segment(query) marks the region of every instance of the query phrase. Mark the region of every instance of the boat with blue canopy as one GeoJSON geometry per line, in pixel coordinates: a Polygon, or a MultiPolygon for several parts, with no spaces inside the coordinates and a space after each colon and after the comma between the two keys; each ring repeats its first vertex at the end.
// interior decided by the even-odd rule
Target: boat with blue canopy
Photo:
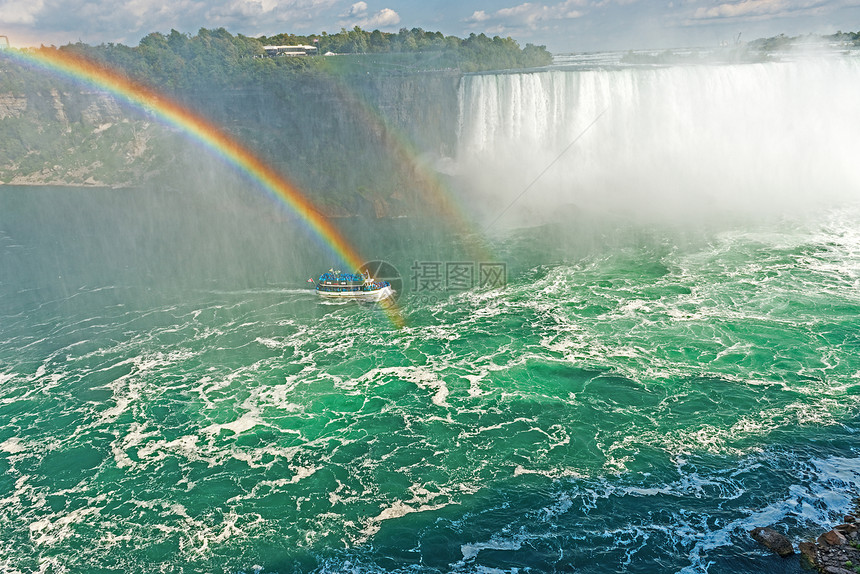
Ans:
{"type": "Polygon", "coordinates": [[[344,273],[340,271],[329,270],[329,272],[323,273],[316,282],[316,291],[318,295],[326,299],[368,301],[380,301],[392,296],[394,292],[389,282],[375,280],[368,272],[360,273],[344,273]]]}

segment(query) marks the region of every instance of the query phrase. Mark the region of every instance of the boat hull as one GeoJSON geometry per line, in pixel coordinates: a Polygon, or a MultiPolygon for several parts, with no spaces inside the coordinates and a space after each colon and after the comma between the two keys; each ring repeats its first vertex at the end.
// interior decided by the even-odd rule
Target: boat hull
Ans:
{"type": "Polygon", "coordinates": [[[386,285],[384,288],[368,291],[351,291],[337,292],[317,290],[317,294],[324,299],[346,301],[361,301],[374,302],[383,300],[393,296],[394,292],[390,286],[386,285]]]}

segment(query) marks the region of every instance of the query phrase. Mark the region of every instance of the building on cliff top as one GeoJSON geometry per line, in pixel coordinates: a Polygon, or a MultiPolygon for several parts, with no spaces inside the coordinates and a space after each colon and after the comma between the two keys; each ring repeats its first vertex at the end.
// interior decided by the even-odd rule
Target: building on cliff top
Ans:
{"type": "Polygon", "coordinates": [[[317,52],[317,46],[305,45],[286,46],[288,45],[276,46],[271,45],[263,47],[269,57],[281,56],[298,56],[315,55],[317,52]]]}

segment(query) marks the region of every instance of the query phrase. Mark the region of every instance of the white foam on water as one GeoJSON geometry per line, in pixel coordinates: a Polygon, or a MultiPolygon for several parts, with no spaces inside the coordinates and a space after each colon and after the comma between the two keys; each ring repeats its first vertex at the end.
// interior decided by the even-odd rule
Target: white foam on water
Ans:
{"type": "Polygon", "coordinates": [[[128,450],[135,448],[142,444],[145,440],[157,436],[158,432],[154,429],[146,431],[147,427],[145,423],[133,422],[129,427],[124,436],[120,439],[115,440],[111,442],[111,451],[118,468],[124,468],[136,466],[136,462],[132,460],[128,454],[128,450]]]}
{"type": "MultiPolygon", "coordinates": [[[[782,405],[761,409],[742,415],[731,426],[719,426],[712,424],[702,424],[691,427],[664,429],[641,429],[633,438],[628,436],[628,440],[662,449],[674,457],[704,452],[721,455],[744,456],[759,450],[761,441],[749,442],[752,437],[764,439],[771,433],[780,429],[808,426],[825,426],[838,424],[849,405],[840,404],[840,400],[827,397],[818,397],[811,401],[806,398],[782,405]]],[[[625,447],[623,442],[611,444],[612,449],[625,447]]],[[[850,402],[856,406],[858,399],[850,402]]]]}
{"type": "Polygon", "coordinates": [[[250,532],[262,525],[262,519],[257,515],[248,513],[240,514],[232,510],[226,510],[215,521],[206,517],[196,518],[192,517],[184,505],[171,500],[144,500],[130,499],[130,503],[149,512],[155,512],[160,518],[160,522],[147,526],[155,531],[151,535],[161,538],[178,536],[179,552],[172,555],[172,561],[180,560],[191,560],[206,559],[212,555],[214,546],[222,547],[228,543],[237,542],[248,538],[250,532]]]}
{"type": "Polygon", "coordinates": [[[290,484],[295,484],[304,479],[312,475],[322,468],[318,466],[291,466],[290,468],[295,472],[294,476],[290,478],[290,484]]]}
{"type": "MultiPolygon", "coordinates": [[[[459,330],[457,325],[445,323],[437,324],[411,328],[407,326],[410,335],[418,335],[422,341],[451,341],[459,339],[462,335],[459,330]]],[[[442,306],[437,310],[444,311],[448,311],[447,307],[442,306]]]]}
{"type": "Polygon", "coordinates": [[[210,434],[217,435],[223,430],[228,430],[236,434],[240,434],[259,426],[270,426],[263,421],[260,413],[256,410],[243,413],[239,418],[229,423],[212,424],[202,429],[202,432],[210,434]]]}
{"type": "Polygon", "coordinates": [[[487,391],[483,391],[480,386],[480,382],[485,379],[489,372],[488,370],[484,369],[480,373],[475,375],[471,374],[465,374],[462,376],[469,381],[470,385],[468,393],[470,397],[475,398],[485,395],[487,391]]]}
{"type": "Polygon", "coordinates": [[[43,556],[39,558],[39,574],[64,574],[70,570],[62,563],[60,558],[51,556],[43,556]]]}
{"type": "Polygon", "coordinates": [[[367,384],[373,382],[378,384],[380,380],[384,381],[380,384],[385,384],[386,379],[393,377],[405,381],[413,383],[421,389],[435,391],[431,399],[434,404],[441,407],[448,407],[452,406],[446,400],[449,394],[447,385],[434,370],[421,366],[413,367],[393,367],[375,368],[362,375],[355,380],[356,384],[360,383],[367,384]]]}
{"type": "Polygon", "coordinates": [[[521,535],[520,537],[502,538],[494,538],[488,541],[465,544],[461,545],[460,549],[463,557],[460,561],[451,566],[457,568],[461,568],[465,567],[467,563],[475,560],[481,551],[489,550],[515,551],[520,550],[525,539],[521,535]]]}
{"type": "Polygon", "coordinates": [[[555,480],[564,478],[581,479],[589,478],[590,475],[574,469],[564,468],[557,468],[548,470],[530,469],[525,469],[522,465],[518,465],[514,468],[513,475],[514,477],[529,474],[544,476],[551,479],[555,480]]]}
{"type": "MultiPolygon", "coordinates": [[[[17,476],[14,485],[14,489],[7,498],[0,499],[0,506],[8,508],[18,516],[22,517],[22,522],[29,520],[35,515],[47,508],[47,496],[49,492],[44,488],[38,486],[40,477],[24,473],[17,467],[23,463],[25,472],[30,470],[29,463],[32,459],[32,452],[28,451],[19,455],[11,455],[8,460],[12,465],[12,469],[8,474],[13,477],[17,476]]],[[[36,459],[41,457],[37,454],[36,459]]]]}
{"type": "Polygon", "coordinates": [[[652,310],[647,301],[636,299],[630,299],[622,304],[619,309],[621,316],[629,318],[635,317],[639,319],[644,319],[639,315],[642,313],[651,313],[652,310]]]}
{"type": "Polygon", "coordinates": [[[256,337],[255,341],[265,346],[270,349],[276,349],[283,348],[286,346],[283,341],[281,341],[270,338],[256,337]]]}
{"type": "MultiPolygon", "coordinates": [[[[379,498],[378,486],[368,484],[363,492],[338,480],[338,487],[329,493],[328,500],[332,506],[341,505],[347,507],[342,514],[331,513],[327,516],[339,525],[344,534],[343,541],[349,546],[365,544],[379,532],[384,522],[398,519],[414,513],[431,512],[453,505],[457,505],[459,497],[473,495],[482,487],[478,484],[473,484],[467,481],[442,485],[434,483],[412,483],[401,496],[391,500],[380,499],[377,507],[382,509],[376,514],[353,520],[349,518],[350,514],[348,507],[356,502],[362,507],[368,501],[368,497],[379,498]]],[[[362,509],[359,514],[366,514],[362,509]]]]}
{"type": "Polygon", "coordinates": [[[0,555],[0,572],[7,574],[24,574],[24,571],[18,569],[18,565],[14,564],[15,560],[9,556],[13,553],[9,552],[2,552],[4,543],[0,540],[0,554],[7,554],[4,556],[0,555]]]}
{"type": "Polygon", "coordinates": [[[118,535],[112,532],[105,532],[98,541],[98,545],[104,549],[108,550],[120,545],[124,545],[134,541],[134,536],[129,533],[118,535]]]}
{"type": "Polygon", "coordinates": [[[387,506],[377,515],[364,521],[364,525],[361,531],[361,535],[356,541],[357,544],[364,543],[375,535],[381,528],[382,521],[397,519],[412,513],[434,511],[449,506],[449,502],[430,504],[423,502],[416,496],[411,500],[406,502],[397,500],[387,506]]]}
{"type": "Polygon", "coordinates": [[[22,443],[21,439],[17,437],[12,437],[0,444],[0,450],[1,450],[10,454],[15,454],[23,452],[27,449],[22,443]]]}
{"type": "Polygon", "coordinates": [[[518,417],[513,419],[486,426],[468,430],[463,429],[458,436],[458,439],[467,439],[476,437],[486,432],[504,429],[506,427],[514,425],[518,425],[518,423],[526,423],[531,424],[537,422],[532,418],[518,417]]]}
{"type": "Polygon", "coordinates": [[[46,502],[44,493],[38,490],[30,484],[30,480],[34,477],[24,474],[20,474],[15,482],[14,489],[7,497],[0,499],[0,505],[20,510],[27,506],[36,509],[44,507],[46,502]]]}
{"type": "Polygon", "coordinates": [[[198,445],[199,437],[195,435],[185,435],[171,441],[159,440],[149,442],[137,450],[137,456],[142,459],[148,459],[150,462],[163,460],[171,453],[178,454],[189,460],[202,460],[201,451],[198,445]]]}
{"type": "Polygon", "coordinates": [[[54,547],[74,535],[74,526],[95,520],[101,513],[101,508],[89,505],[74,510],[65,514],[59,513],[30,523],[29,530],[31,539],[36,546],[54,547]]]}
{"type": "MultiPolygon", "coordinates": [[[[785,470],[796,476],[782,498],[758,507],[744,507],[742,503],[749,487],[759,488],[752,480],[758,470],[771,468],[772,454],[758,453],[740,460],[738,468],[713,471],[709,464],[700,469],[683,458],[677,461],[678,480],[650,486],[626,485],[608,478],[595,480],[575,478],[571,484],[573,491],[565,488],[556,495],[553,503],[529,516],[521,516],[519,521],[504,526],[487,540],[461,545],[462,560],[450,566],[455,570],[473,570],[483,550],[519,550],[524,544],[546,538],[557,539],[563,549],[580,533],[587,537],[593,535],[611,540],[614,548],[624,550],[624,564],[637,563],[637,554],[648,546],[650,556],[662,552],[689,559],[689,565],[680,569],[683,574],[701,574],[710,571],[720,548],[733,548],[749,542],[749,531],[758,526],[776,525],[796,544],[842,521],[842,516],[853,509],[853,498],[860,487],[860,461],[855,458],[837,456],[790,463],[785,470]],[[602,515],[604,505],[612,499],[626,497],[641,498],[643,507],[651,504],[648,499],[666,498],[671,515],[654,522],[626,524],[623,517],[602,515]],[[710,504],[687,504],[691,500],[710,501],[721,506],[734,504],[733,519],[710,520],[710,504]],[[592,531],[590,524],[616,523],[618,518],[622,526],[592,531]],[[569,519],[562,518],[572,511],[578,513],[569,519]],[[584,523],[569,531],[579,520],[584,523]]],[[[517,475],[533,473],[518,469],[517,475]]]]}
{"type": "Polygon", "coordinates": [[[185,349],[177,349],[167,352],[157,352],[149,354],[139,354],[115,364],[116,367],[129,365],[133,367],[128,374],[123,375],[104,386],[112,390],[115,405],[104,410],[99,413],[99,419],[94,425],[110,425],[116,421],[118,417],[128,410],[130,406],[139,402],[142,398],[147,387],[146,377],[151,373],[186,361],[193,357],[194,353],[185,349]]]}
{"type": "Polygon", "coordinates": [[[261,495],[261,491],[268,493],[279,492],[289,485],[293,485],[311,476],[324,467],[322,466],[306,466],[290,465],[290,469],[294,473],[292,477],[260,481],[253,486],[249,492],[231,498],[226,501],[228,505],[232,505],[238,502],[248,500],[252,501],[257,499],[261,495]]]}
{"type": "Polygon", "coordinates": [[[860,283],[860,234],[855,230],[832,230],[830,234],[820,237],[821,244],[825,246],[828,251],[809,261],[808,267],[820,275],[828,278],[830,283],[828,293],[836,300],[846,300],[856,303],[860,297],[860,293],[857,288],[860,283]]]}
{"type": "MultiPolygon", "coordinates": [[[[282,385],[276,385],[263,389],[260,393],[260,403],[269,404],[283,410],[290,412],[296,412],[304,409],[304,405],[289,400],[288,396],[292,394],[300,384],[307,381],[314,369],[307,367],[296,375],[288,375],[285,377],[286,383],[282,385]]],[[[301,400],[298,396],[297,400],[301,400]]]]}

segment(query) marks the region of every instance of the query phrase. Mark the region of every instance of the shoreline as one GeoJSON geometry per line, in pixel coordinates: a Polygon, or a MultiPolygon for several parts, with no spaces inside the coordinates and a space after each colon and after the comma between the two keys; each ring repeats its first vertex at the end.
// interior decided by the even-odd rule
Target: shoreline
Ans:
{"type": "Polygon", "coordinates": [[[844,515],[842,523],[835,526],[830,530],[820,535],[814,542],[806,541],[799,544],[802,565],[808,568],[815,568],[819,573],[832,574],[860,574],[860,525],[858,525],[856,516],[860,513],[860,499],[855,499],[855,506],[851,514],[844,515]]]}
{"type": "MultiPolygon", "coordinates": [[[[851,513],[843,516],[843,522],[818,536],[816,540],[806,540],[798,544],[799,558],[801,567],[824,574],[860,574],[860,525],[857,518],[860,513],[860,498],[856,498],[851,513]]],[[[787,537],[770,527],[758,527],[749,532],[754,540],[783,558],[796,555],[793,545],[787,537]]]]}

